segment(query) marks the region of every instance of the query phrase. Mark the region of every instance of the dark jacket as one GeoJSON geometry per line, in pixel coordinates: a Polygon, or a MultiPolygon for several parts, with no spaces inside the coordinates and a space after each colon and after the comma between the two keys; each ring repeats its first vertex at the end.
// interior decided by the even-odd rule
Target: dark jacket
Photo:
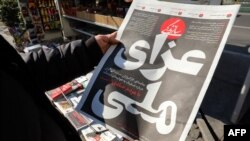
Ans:
{"type": "Polygon", "coordinates": [[[54,49],[45,47],[36,52],[24,53],[19,53],[0,35],[0,83],[1,105],[1,140],[30,141],[55,140],[53,141],[62,140],[79,140],[79,137],[77,133],[69,123],[52,105],[43,92],[59,86],[75,78],[85,74],[92,70],[94,66],[96,66],[102,57],[102,53],[94,38],[91,38],[85,42],[80,40],[73,41],[67,44],[58,47],[54,49]]]}

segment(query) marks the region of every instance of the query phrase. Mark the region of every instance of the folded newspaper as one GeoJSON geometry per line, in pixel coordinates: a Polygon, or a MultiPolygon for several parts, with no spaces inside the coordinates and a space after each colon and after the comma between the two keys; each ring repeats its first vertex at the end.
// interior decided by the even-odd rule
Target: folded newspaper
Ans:
{"type": "Polygon", "coordinates": [[[96,69],[77,107],[77,110],[95,121],[104,125],[112,131],[129,139],[138,139],[141,141],[165,141],[166,139],[172,141],[185,140],[198,111],[221,55],[234,21],[237,15],[240,5],[198,5],[174,3],[152,0],[134,0],[130,7],[122,24],[118,31],[118,39],[122,42],[107,52],[96,69]]]}

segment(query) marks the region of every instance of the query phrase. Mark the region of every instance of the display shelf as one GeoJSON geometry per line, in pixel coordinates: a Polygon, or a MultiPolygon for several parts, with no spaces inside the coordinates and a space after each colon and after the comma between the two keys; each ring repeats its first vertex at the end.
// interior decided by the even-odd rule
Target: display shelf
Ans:
{"type": "Polygon", "coordinates": [[[107,34],[118,30],[128,9],[131,4],[121,0],[88,0],[84,1],[80,0],[55,0],[56,5],[59,12],[59,16],[60,18],[63,36],[64,39],[70,39],[71,37],[75,37],[83,35],[91,36],[99,34],[107,34]]]}
{"type": "Polygon", "coordinates": [[[74,28],[72,28],[73,30],[84,34],[88,36],[93,36],[95,35],[88,32],[84,31],[80,29],[74,28]]]}
{"type": "Polygon", "coordinates": [[[63,15],[63,17],[75,20],[80,21],[94,25],[100,26],[103,27],[112,29],[117,30],[118,30],[118,27],[112,26],[105,24],[94,22],[79,18],[72,16],[67,15],[63,15]]]}

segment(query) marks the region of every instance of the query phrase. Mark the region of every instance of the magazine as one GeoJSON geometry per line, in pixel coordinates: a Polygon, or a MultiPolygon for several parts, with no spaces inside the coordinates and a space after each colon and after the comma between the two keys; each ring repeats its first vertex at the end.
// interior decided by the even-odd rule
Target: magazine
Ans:
{"type": "Polygon", "coordinates": [[[75,128],[76,130],[80,130],[80,129],[89,125],[92,121],[93,120],[89,119],[86,117],[82,115],[78,112],[74,110],[65,114],[66,118],[68,118],[68,119],[75,128]]]}
{"type": "Polygon", "coordinates": [[[60,112],[67,118],[76,130],[79,130],[92,122],[93,120],[88,118],[76,111],[75,112],[75,108],[79,102],[87,85],[89,79],[85,76],[80,76],[67,83],[60,86],[56,88],[45,92],[45,93],[47,96],[59,111],[60,112]]]}
{"type": "Polygon", "coordinates": [[[236,16],[241,5],[198,5],[174,3],[152,0],[134,0],[118,32],[117,38],[122,42],[116,46],[111,48],[105,55],[97,67],[76,109],[80,112],[90,117],[95,121],[103,123],[108,129],[129,139],[138,139],[141,141],[164,141],[167,139],[173,141],[184,141],[188,133],[195,118],[215,70],[236,16]]]}
{"type": "Polygon", "coordinates": [[[83,135],[86,141],[118,141],[118,138],[113,134],[109,131],[108,130],[100,133],[97,133],[95,129],[93,127],[89,126],[89,127],[82,129],[81,132],[83,135]]]}
{"type": "Polygon", "coordinates": [[[49,99],[54,100],[55,100],[68,94],[69,94],[74,91],[79,89],[83,89],[85,87],[80,83],[84,83],[84,80],[80,81],[79,82],[80,78],[79,78],[75,80],[74,80],[54,89],[47,91],[45,93],[49,99]]]}
{"type": "Polygon", "coordinates": [[[67,99],[63,98],[60,98],[55,101],[54,102],[55,105],[62,114],[65,115],[65,114],[74,110],[74,107],[72,105],[67,99]]]}

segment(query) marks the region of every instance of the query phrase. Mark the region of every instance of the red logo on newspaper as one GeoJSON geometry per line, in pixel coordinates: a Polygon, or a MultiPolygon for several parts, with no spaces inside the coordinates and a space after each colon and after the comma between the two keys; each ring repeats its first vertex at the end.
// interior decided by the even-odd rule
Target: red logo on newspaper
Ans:
{"type": "Polygon", "coordinates": [[[162,24],[160,29],[161,33],[167,33],[168,35],[168,37],[167,38],[171,40],[176,39],[177,39],[183,35],[181,34],[184,34],[186,27],[185,23],[182,19],[178,18],[170,18],[163,22],[163,24],[162,24]]]}
{"type": "Polygon", "coordinates": [[[203,17],[205,15],[202,13],[198,15],[200,16],[198,17],[203,17]]]}
{"type": "Polygon", "coordinates": [[[228,14],[227,15],[228,18],[232,16],[232,14],[230,13],[228,14]]]}

